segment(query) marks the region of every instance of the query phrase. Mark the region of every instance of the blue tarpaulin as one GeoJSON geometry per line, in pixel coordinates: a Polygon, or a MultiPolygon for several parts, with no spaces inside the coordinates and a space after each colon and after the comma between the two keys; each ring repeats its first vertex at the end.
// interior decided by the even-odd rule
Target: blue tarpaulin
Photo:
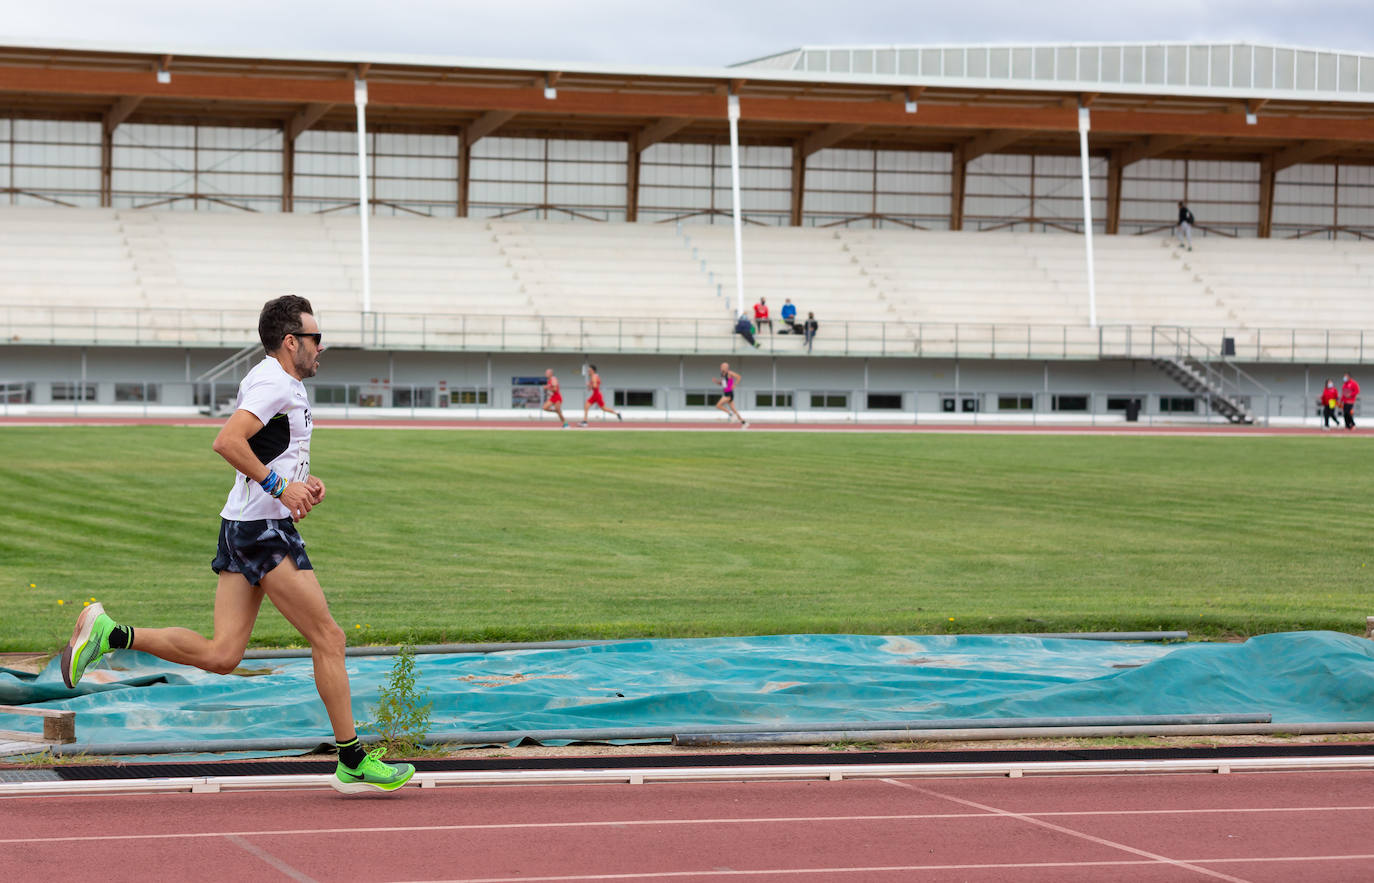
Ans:
{"type": "MultiPolygon", "coordinates": [[[[1330,631],[1259,636],[1242,643],[1141,644],[1012,636],[919,636],[793,635],[738,638],[628,641],[576,648],[417,656],[417,684],[431,704],[431,734],[661,727],[702,733],[726,725],[776,726],[816,723],[946,719],[1269,713],[1275,723],[1363,721],[1374,717],[1374,642],[1330,631]]],[[[131,651],[112,652],[73,690],[65,689],[55,662],[36,676],[0,669],[0,702],[76,711],[78,746],[215,742],[315,738],[332,741],[328,721],[314,688],[310,659],[245,661],[252,675],[214,675],[131,651]]],[[[387,657],[349,657],[355,719],[368,721],[393,665],[387,657]]],[[[0,729],[37,731],[38,719],[0,714],[0,729]]]]}

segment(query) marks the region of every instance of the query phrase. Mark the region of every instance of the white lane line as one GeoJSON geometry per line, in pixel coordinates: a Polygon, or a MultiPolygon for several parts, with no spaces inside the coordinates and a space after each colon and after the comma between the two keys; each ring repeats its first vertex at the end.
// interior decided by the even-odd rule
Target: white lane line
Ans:
{"type": "MultiPolygon", "coordinates": [[[[229,832],[169,832],[132,834],[76,835],[56,837],[0,838],[0,845],[9,844],[29,845],[46,843],[136,840],[163,840],[208,838],[222,836],[312,836],[331,833],[366,834],[444,832],[612,827],[818,823],[909,821],[948,819],[986,819],[982,813],[952,812],[948,813],[885,814],[880,815],[672,819],[590,820],[555,822],[528,822],[306,829],[278,829],[229,832]]],[[[1030,818],[1049,818],[1134,815],[1200,815],[1326,812],[1344,813],[1374,811],[1374,805],[1349,805],[1345,806],[1300,806],[1290,807],[1058,811],[1030,812],[1009,815],[1030,818]]]]}
{"type": "Polygon", "coordinates": [[[225,839],[274,868],[286,876],[301,883],[318,883],[314,879],[305,874],[263,849],[236,835],[226,835],[225,839]]]}
{"type": "Polygon", "coordinates": [[[985,819],[981,814],[965,812],[947,813],[842,816],[675,819],[591,820],[558,822],[494,823],[306,829],[279,829],[229,832],[172,832],[137,834],[84,835],[0,839],[0,844],[32,844],[70,842],[197,839],[224,836],[317,836],[323,834],[371,834],[506,830],[703,825],[901,821],[944,819],[985,819]]]}
{"type": "Polygon", "coordinates": [[[1250,883],[1240,878],[1234,877],[1197,865],[1140,849],[1061,826],[1037,818],[931,790],[905,782],[884,778],[884,782],[919,793],[957,803],[997,815],[1011,818],[1101,845],[1120,850],[1211,877],[1237,883],[1250,883]]]}
{"type": "Polygon", "coordinates": [[[1154,865],[1158,863],[1142,860],[1091,862],[1057,862],[1013,864],[915,865],[807,868],[723,869],[622,873],[503,877],[462,878],[422,881],[398,881],[398,883],[554,883],[560,881],[639,880],[689,877],[695,879],[707,879],[715,877],[861,874],[950,870],[1114,867],[1154,865]]]}
{"type": "Polygon", "coordinates": [[[1361,861],[1374,859],[1374,854],[1349,854],[1347,855],[1286,856],[1272,857],[1244,857],[1188,859],[1187,861],[1204,864],[1223,863],[1272,863],[1322,861],[1361,861]]]}
{"type": "Polygon", "coordinates": [[[1147,815],[1241,814],[1324,812],[1349,812],[1374,811],[1374,806],[1366,805],[1346,806],[1250,807],[1212,808],[1178,808],[1127,810],[1051,811],[1037,812],[1027,812],[1023,815],[1039,818],[1050,817],[1147,815]]]}
{"type": "MultiPolygon", "coordinates": [[[[736,876],[868,874],[886,872],[953,871],[995,869],[999,870],[1151,866],[1160,862],[1142,859],[1138,860],[983,864],[962,864],[778,869],[673,871],[632,873],[474,878],[458,878],[447,880],[427,880],[422,883],[556,883],[560,881],[574,881],[656,879],[688,877],[699,879],[736,876]]],[[[1189,860],[1200,862],[1288,862],[1362,860],[1374,858],[1374,855],[1337,855],[1331,856],[1292,857],[1261,859],[1207,859],[1189,860]]]]}

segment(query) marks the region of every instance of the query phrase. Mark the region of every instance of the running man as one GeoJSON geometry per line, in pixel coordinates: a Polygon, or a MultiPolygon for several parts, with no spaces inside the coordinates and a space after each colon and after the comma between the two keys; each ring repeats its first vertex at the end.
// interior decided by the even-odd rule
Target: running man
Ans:
{"type": "Polygon", "coordinates": [[[590,408],[594,403],[605,413],[614,414],[618,420],[623,421],[623,416],[619,413],[605,404],[601,389],[601,381],[596,366],[593,364],[589,366],[588,382],[589,394],[584,406],[584,417],[579,425],[584,427],[588,425],[587,420],[590,408]]]}
{"type": "Polygon", "coordinates": [[[543,411],[556,413],[562,424],[562,428],[567,428],[568,423],[561,409],[562,397],[558,380],[551,369],[546,369],[545,375],[548,392],[548,397],[542,409],[543,411]]]}
{"type": "Polygon", "coordinates": [[[715,407],[740,420],[742,428],[749,426],[736,409],[733,402],[735,385],[741,379],[741,375],[729,369],[728,363],[722,363],[720,367],[720,376],[714,381],[722,387],[722,393],[715,407]]]}
{"type": "Polygon", "coordinates": [[[383,763],[384,747],[366,753],[357,737],[345,664],[345,634],[333,618],[295,525],[327,497],[324,482],[309,473],[312,419],[303,379],[317,374],[322,335],[308,299],[287,294],[265,304],[259,318],[259,335],[267,354],[241,381],[235,410],[218,433],[212,448],[237,471],[222,512],[217,554],[210,566],[218,576],[212,639],[185,628],[137,628],[116,624],[97,603],[83,609],[61,658],[63,680],[71,688],[107,651],[129,647],[166,660],[221,674],[231,673],[241,660],[265,596],[311,645],[315,681],[334,733],[340,759],[330,783],[338,792],[395,791],[411,779],[413,765],[383,763]]]}

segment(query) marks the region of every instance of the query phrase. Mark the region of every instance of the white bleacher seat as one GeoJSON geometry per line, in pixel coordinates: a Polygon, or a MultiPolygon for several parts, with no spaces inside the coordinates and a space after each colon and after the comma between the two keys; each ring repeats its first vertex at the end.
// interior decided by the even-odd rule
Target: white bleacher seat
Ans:
{"type": "MultiPolygon", "coordinates": [[[[728,322],[734,304],[735,275],[733,233],[729,225],[675,227],[671,225],[377,217],[371,221],[372,309],[390,314],[525,317],[536,330],[547,319],[608,317],[621,321],[681,318],[728,322]]],[[[14,207],[0,209],[0,306],[244,311],[251,314],[268,298],[290,291],[311,298],[323,316],[357,312],[363,304],[357,216],[14,207]]],[[[840,321],[882,325],[884,339],[916,339],[922,326],[941,324],[1086,325],[1089,314],[1082,238],[1072,235],[750,227],[744,229],[745,308],[765,296],[775,320],[790,297],[802,319],[813,310],[825,329],[840,321]]],[[[1374,327],[1374,242],[1197,238],[1190,253],[1163,237],[1097,236],[1095,241],[1098,324],[1165,325],[1252,330],[1374,327]]],[[[182,321],[166,313],[148,327],[182,321]]]]}

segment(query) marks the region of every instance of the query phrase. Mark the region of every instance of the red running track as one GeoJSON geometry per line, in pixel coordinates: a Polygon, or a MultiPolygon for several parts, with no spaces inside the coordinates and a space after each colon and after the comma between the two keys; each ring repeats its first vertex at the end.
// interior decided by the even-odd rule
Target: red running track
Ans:
{"type": "Polygon", "coordinates": [[[104,881],[272,880],[361,881],[392,880],[535,881],[653,880],[1022,881],[1354,881],[1374,878],[1374,771],[979,778],[918,778],[821,782],[688,783],[625,785],[411,787],[393,795],[345,797],[326,790],[10,798],[0,801],[0,881],[88,879],[104,881]]]}

